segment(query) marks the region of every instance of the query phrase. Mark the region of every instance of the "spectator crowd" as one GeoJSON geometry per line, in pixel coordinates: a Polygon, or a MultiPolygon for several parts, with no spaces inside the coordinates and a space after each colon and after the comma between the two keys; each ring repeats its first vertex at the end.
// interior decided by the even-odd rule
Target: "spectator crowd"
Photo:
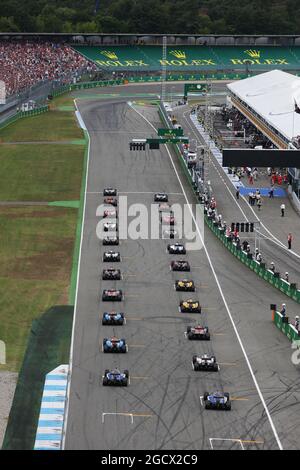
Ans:
{"type": "Polygon", "coordinates": [[[69,46],[67,45],[44,42],[17,41],[19,42],[0,42],[0,79],[5,83],[7,96],[21,92],[43,80],[58,80],[62,85],[71,82],[73,77],[77,77],[84,71],[88,73],[96,70],[96,66],[90,62],[69,46]]]}

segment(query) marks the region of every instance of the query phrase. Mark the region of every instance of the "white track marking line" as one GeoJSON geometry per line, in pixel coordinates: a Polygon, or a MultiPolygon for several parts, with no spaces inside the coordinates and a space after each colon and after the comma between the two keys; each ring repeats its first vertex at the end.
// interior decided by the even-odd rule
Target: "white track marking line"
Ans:
{"type": "MultiPolygon", "coordinates": [[[[240,336],[237,328],[234,321],[217,275],[216,273],[211,259],[203,239],[202,235],[195,218],[188,199],[182,182],[178,173],[172,157],[167,145],[165,147],[174,170],[188,206],[198,234],[201,241],[214,277],[231,323],[239,343],[245,359],[258,394],[260,398],[264,408],[279,449],[283,451],[283,447],[274,424],[266,403],[257,381],[249,359],[240,336]]],[[[156,131],[155,127],[153,126],[151,122],[140,113],[132,106],[130,107],[137,113],[156,131]]]]}
{"type": "MultiPolygon", "coordinates": [[[[77,312],[78,295],[79,281],[79,277],[81,264],[83,235],[85,224],[86,209],[87,191],[87,185],[89,173],[90,151],[90,135],[87,129],[86,130],[88,137],[88,151],[86,167],[85,190],[84,200],[83,215],[81,231],[80,247],[79,252],[79,257],[77,273],[77,281],[75,298],[74,307],[74,311],[72,331],[71,343],[69,365],[69,373],[67,391],[66,408],[65,413],[63,433],[62,442],[62,449],[66,448],[65,447],[65,443],[69,411],[70,395],[72,375],[73,357],[74,344],[75,332],[75,328],[77,312]]],[[[77,111],[77,104],[75,98],[74,103],[77,111]]]]}
{"type": "Polygon", "coordinates": [[[209,438],[210,446],[211,446],[211,450],[215,450],[212,443],[213,439],[215,441],[225,441],[238,442],[241,446],[242,450],[244,451],[245,449],[243,445],[243,442],[246,442],[239,439],[221,438],[209,438]]]}
{"type": "MultiPolygon", "coordinates": [[[[288,250],[288,249],[266,226],[261,220],[250,205],[245,197],[241,196],[244,201],[248,207],[252,212],[257,220],[268,234],[271,236],[270,241],[284,249],[286,252],[291,254],[300,259],[300,255],[292,250],[288,250]]],[[[225,181],[217,167],[216,163],[211,159],[216,158],[213,156],[210,160],[215,169],[223,183],[238,207],[246,221],[250,221],[249,220],[245,213],[232,192],[232,191],[225,181]]],[[[187,112],[182,114],[184,118],[196,138],[197,142],[201,143],[199,137],[194,129],[185,115],[187,112]]],[[[232,184],[227,173],[222,168],[225,175],[230,182],[232,184]]]]}

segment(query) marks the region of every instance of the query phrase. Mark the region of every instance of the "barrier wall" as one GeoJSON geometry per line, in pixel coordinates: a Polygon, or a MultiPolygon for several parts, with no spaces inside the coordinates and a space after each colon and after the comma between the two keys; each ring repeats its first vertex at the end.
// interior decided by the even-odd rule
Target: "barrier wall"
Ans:
{"type": "Polygon", "coordinates": [[[279,313],[276,309],[276,305],[272,306],[271,304],[272,317],[272,321],[280,331],[288,337],[288,338],[291,342],[298,341],[300,340],[300,333],[292,324],[288,322],[288,317],[283,318],[283,317],[280,312],[279,313]]]}
{"type": "Polygon", "coordinates": [[[20,111],[6,120],[1,123],[0,124],[0,130],[8,125],[13,123],[21,118],[26,117],[34,116],[42,114],[48,111],[50,106],[46,105],[31,110],[25,111],[20,111]]]}

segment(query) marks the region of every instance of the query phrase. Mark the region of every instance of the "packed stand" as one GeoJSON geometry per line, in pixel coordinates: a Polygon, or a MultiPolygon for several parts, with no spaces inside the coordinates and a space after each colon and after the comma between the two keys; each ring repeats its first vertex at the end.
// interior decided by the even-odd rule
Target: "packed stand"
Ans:
{"type": "Polygon", "coordinates": [[[90,73],[96,70],[96,66],[87,60],[77,52],[67,45],[48,42],[0,42],[0,61],[1,65],[0,72],[0,80],[5,82],[7,96],[21,92],[43,80],[57,80],[62,84],[70,83],[74,77],[78,78],[82,72],[90,73]]]}

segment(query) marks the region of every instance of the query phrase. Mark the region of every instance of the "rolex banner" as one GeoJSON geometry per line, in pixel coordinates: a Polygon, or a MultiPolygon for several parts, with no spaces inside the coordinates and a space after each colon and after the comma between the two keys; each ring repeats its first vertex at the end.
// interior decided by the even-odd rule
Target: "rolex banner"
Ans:
{"type": "Polygon", "coordinates": [[[288,70],[300,70],[300,47],[256,47],[250,48],[238,46],[226,47],[219,46],[214,47],[198,45],[200,46],[171,46],[167,48],[167,57],[165,61],[162,58],[162,47],[158,46],[95,46],[91,47],[81,46],[77,46],[76,50],[88,58],[94,61],[100,68],[115,71],[145,71],[151,72],[161,70],[162,66],[166,65],[168,71],[182,71],[192,70],[196,71],[211,70],[247,70],[252,71],[277,69],[288,70]]]}

